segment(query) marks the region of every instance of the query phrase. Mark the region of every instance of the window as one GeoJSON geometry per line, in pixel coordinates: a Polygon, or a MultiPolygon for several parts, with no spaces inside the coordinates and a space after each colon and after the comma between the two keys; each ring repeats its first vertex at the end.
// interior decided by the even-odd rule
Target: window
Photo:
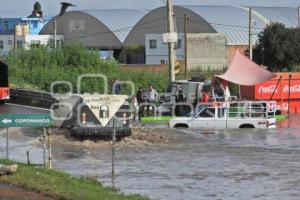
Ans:
{"type": "Polygon", "coordinates": [[[40,45],[40,40],[32,40],[31,43],[31,47],[35,48],[33,47],[39,47],[40,45]]]}
{"type": "Polygon", "coordinates": [[[63,41],[59,40],[56,40],[56,43],[57,47],[61,47],[61,42],[63,41]]]}
{"type": "Polygon", "coordinates": [[[54,48],[54,39],[50,39],[48,45],[51,47],[49,48],[54,48]]]}
{"type": "Polygon", "coordinates": [[[25,46],[23,46],[23,41],[21,40],[17,40],[17,49],[21,49],[25,46]]]}
{"type": "Polygon", "coordinates": [[[151,39],[153,40],[149,40],[150,48],[151,49],[156,49],[157,47],[157,40],[151,39]]]}
{"type": "Polygon", "coordinates": [[[4,21],[4,31],[2,32],[7,33],[8,33],[9,28],[8,27],[8,21],[4,21]]]}
{"type": "Polygon", "coordinates": [[[203,110],[199,115],[199,117],[210,118],[215,118],[215,108],[207,108],[203,110]]]}
{"type": "Polygon", "coordinates": [[[160,60],[160,63],[163,64],[168,64],[168,61],[163,59],[164,60],[160,60]]]}
{"type": "Polygon", "coordinates": [[[182,47],[182,40],[180,39],[179,38],[175,46],[175,49],[181,49],[182,47]]]}
{"type": "Polygon", "coordinates": [[[3,41],[1,39],[0,44],[0,49],[3,49],[3,41]]]}
{"type": "Polygon", "coordinates": [[[13,44],[12,40],[8,40],[8,45],[12,46],[11,45],[13,44]]]}
{"type": "Polygon", "coordinates": [[[38,23],[39,22],[35,21],[33,23],[32,21],[33,28],[37,28],[38,27],[38,23]]]}

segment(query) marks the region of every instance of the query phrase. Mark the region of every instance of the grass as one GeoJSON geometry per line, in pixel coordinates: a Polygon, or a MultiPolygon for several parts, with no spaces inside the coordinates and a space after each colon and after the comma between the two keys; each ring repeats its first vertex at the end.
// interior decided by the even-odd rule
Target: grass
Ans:
{"type": "Polygon", "coordinates": [[[17,172],[11,175],[5,176],[0,176],[0,182],[16,185],[20,186],[26,189],[32,190],[52,197],[57,199],[76,200],[83,200],[81,199],[90,200],[98,199],[105,200],[149,200],[148,198],[137,195],[125,195],[120,193],[115,189],[102,186],[103,185],[95,180],[86,178],[74,177],[66,173],[53,170],[48,170],[32,165],[28,165],[11,161],[10,160],[0,159],[0,164],[18,164],[18,168],[17,172]]]}
{"type": "Polygon", "coordinates": [[[153,117],[142,117],[141,122],[144,123],[157,123],[170,122],[168,121],[174,118],[171,116],[167,116],[155,117],[151,116],[153,117]]]}
{"type": "Polygon", "coordinates": [[[277,121],[282,121],[286,119],[286,116],[284,115],[276,115],[275,117],[277,121]]]}

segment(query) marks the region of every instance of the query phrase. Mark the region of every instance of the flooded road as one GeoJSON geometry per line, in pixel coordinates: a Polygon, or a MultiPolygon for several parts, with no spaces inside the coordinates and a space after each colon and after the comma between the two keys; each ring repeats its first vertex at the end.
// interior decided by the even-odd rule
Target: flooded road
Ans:
{"type": "MultiPolygon", "coordinates": [[[[109,186],[114,185],[126,193],[137,193],[148,196],[152,199],[171,200],[205,200],[228,199],[233,200],[248,199],[271,200],[277,199],[284,200],[300,200],[300,116],[292,116],[290,121],[280,123],[277,130],[242,130],[230,131],[202,132],[183,130],[175,133],[179,141],[163,145],[147,145],[117,146],[115,165],[116,176],[113,182],[111,176],[111,148],[93,149],[60,145],[54,145],[53,149],[54,163],[55,168],[63,170],[75,175],[96,177],[100,181],[109,186]]],[[[42,163],[42,147],[35,138],[37,134],[42,134],[42,132],[33,134],[37,130],[24,130],[12,129],[10,135],[10,145],[15,147],[10,149],[10,158],[26,162],[26,151],[30,149],[32,163],[42,163]]],[[[5,157],[5,132],[1,129],[0,156],[5,157]]]]}

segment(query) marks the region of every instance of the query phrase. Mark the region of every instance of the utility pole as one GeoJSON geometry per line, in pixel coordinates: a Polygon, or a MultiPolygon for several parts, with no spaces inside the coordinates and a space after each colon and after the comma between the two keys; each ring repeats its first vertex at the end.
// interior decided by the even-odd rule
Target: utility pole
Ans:
{"type": "Polygon", "coordinates": [[[17,38],[17,36],[16,29],[17,31],[17,27],[15,24],[14,29],[14,37],[13,35],[14,39],[13,37],[14,42],[13,46],[14,58],[14,64],[16,60],[16,55],[17,41],[16,42],[17,38]]]}
{"type": "Polygon", "coordinates": [[[188,27],[188,19],[189,21],[187,14],[188,13],[185,13],[184,18],[184,27],[185,31],[184,36],[185,52],[184,54],[185,56],[185,80],[189,79],[188,78],[187,76],[188,66],[188,45],[187,41],[188,27]]]}
{"type": "Polygon", "coordinates": [[[298,7],[298,26],[300,29],[300,7],[298,7]]]}
{"type": "Polygon", "coordinates": [[[57,33],[57,21],[55,17],[54,22],[54,49],[58,48],[57,47],[56,41],[57,33]]]}
{"type": "Polygon", "coordinates": [[[249,57],[251,61],[253,58],[252,42],[252,8],[250,8],[249,11],[249,57]]]}
{"type": "Polygon", "coordinates": [[[169,63],[169,81],[170,83],[174,81],[175,81],[175,48],[174,50],[175,44],[174,37],[176,33],[175,32],[174,19],[173,4],[173,0],[167,0],[167,16],[168,14],[167,21],[167,31],[169,35],[168,47],[169,63]]]}

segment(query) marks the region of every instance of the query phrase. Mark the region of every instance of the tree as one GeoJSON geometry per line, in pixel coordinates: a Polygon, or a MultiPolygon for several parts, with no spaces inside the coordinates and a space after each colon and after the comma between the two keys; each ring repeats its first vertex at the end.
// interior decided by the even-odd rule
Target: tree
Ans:
{"type": "Polygon", "coordinates": [[[264,31],[261,33],[259,35],[258,43],[253,53],[254,55],[254,61],[261,64],[268,66],[268,69],[272,71],[281,71],[286,70],[292,71],[294,67],[300,64],[300,29],[291,28],[287,28],[282,24],[278,23],[274,23],[266,27],[264,31]]]}

